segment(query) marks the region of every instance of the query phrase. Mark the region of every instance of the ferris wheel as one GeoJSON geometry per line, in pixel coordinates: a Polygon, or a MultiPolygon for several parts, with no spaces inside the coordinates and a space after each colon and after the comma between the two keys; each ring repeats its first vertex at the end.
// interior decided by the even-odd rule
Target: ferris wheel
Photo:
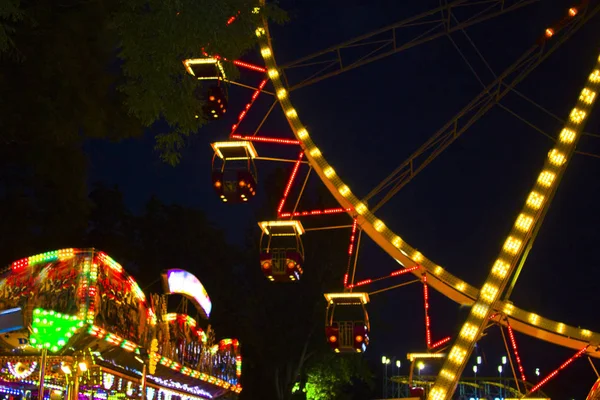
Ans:
{"type": "MultiPolygon", "coordinates": [[[[573,356],[537,384],[525,389],[523,395],[534,393],[575,359],[585,355],[600,359],[600,333],[563,323],[520,308],[510,301],[512,290],[551,203],[565,170],[574,154],[600,88],[600,56],[595,65],[580,66],[590,71],[577,97],[569,100],[574,106],[547,152],[543,165],[531,189],[482,286],[476,287],[456,276],[408,243],[375,214],[388,201],[493,107],[503,107],[500,101],[576,32],[600,11],[600,3],[584,1],[567,9],[561,19],[549,22],[536,41],[500,73],[493,73],[493,79],[485,85],[481,79],[481,91],[398,167],[368,193],[360,197],[336,171],[301,120],[301,111],[293,106],[294,91],[355,69],[416,46],[484,22],[532,4],[535,0],[485,1],[458,0],[444,3],[437,8],[279,67],[267,21],[255,29],[265,67],[237,60],[233,64],[257,74],[256,84],[228,81],[221,64],[228,61],[214,54],[183,62],[190,73],[200,79],[212,79],[217,81],[206,94],[208,107],[202,112],[217,120],[225,115],[228,102],[224,82],[253,90],[249,101],[239,114],[227,141],[211,143],[214,151],[212,182],[215,192],[224,203],[247,203],[254,197],[259,189],[257,161],[285,161],[291,163],[289,179],[272,221],[260,221],[261,237],[260,269],[267,279],[276,283],[300,281],[304,271],[317,266],[304,265],[303,235],[310,234],[301,219],[320,215],[347,214],[351,219],[345,226],[350,232],[348,268],[342,279],[343,291],[324,294],[327,302],[326,339],[336,353],[362,353],[367,349],[371,330],[367,310],[370,299],[369,294],[358,290],[374,282],[406,274],[414,274],[423,285],[426,304],[430,287],[457,303],[470,307],[469,316],[455,336],[434,342],[431,337],[426,305],[426,346],[433,353],[446,346],[448,354],[427,398],[438,400],[451,398],[476,343],[491,324],[499,325],[507,330],[515,365],[513,369],[526,381],[514,335],[515,331],[576,351],[573,356]],[[402,267],[386,276],[355,281],[357,244],[363,232],[402,267]],[[340,207],[306,211],[298,210],[299,198],[304,191],[311,172],[315,173],[338,203],[340,207]],[[239,134],[239,129],[259,95],[273,96],[273,102],[252,134],[239,134]],[[260,135],[261,128],[279,104],[294,137],[269,137],[260,135]],[[299,152],[295,160],[261,156],[257,147],[265,143],[297,148],[299,152]],[[295,82],[289,78],[293,69],[316,67],[310,75],[295,82]],[[365,48],[364,53],[349,60],[343,57],[347,49],[365,48]],[[297,183],[302,186],[295,203],[290,195],[292,186],[297,183]],[[309,170],[304,179],[298,182],[300,166],[308,164],[309,170]],[[406,41],[400,33],[409,27],[413,34],[406,41]]],[[[485,60],[473,42],[468,40],[485,65],[485,60]]]]}

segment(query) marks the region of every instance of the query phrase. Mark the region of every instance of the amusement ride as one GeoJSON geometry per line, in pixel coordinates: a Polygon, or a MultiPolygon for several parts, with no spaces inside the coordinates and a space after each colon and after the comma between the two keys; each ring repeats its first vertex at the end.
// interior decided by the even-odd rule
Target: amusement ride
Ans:
{"type": "MultiPolygon", "coordinates": [[[[555,137],[537,177],[482,286],[472,286],[410,245],[374,214],[388,201],[493,107],[505,108],[500,101],[510,93],[519,93],[515,87],[599,12],[598,2],[583,1],[564,10],[563,16],[547,25],[532,44],[500,73],[492,73],[494,77],[487,85],[481,80],[459,47],[455,46],[481,84],[483,90],[369,193],[361,197],[340,177],[301,120],[301,112],[292,102],[295,91],[436,39],[461,32],[468,38],[465,29],[531,5],[534,1],[521,0],[484,2],[459,0],[450,2],[443,1],[439,7],[281,66],[277,64],[270,31],[265,17],[256,30],[264,66],[233,60],[235,66],[257,74],[255,83],[231,81],[223,74],[222,64],[229,61],[216,54],[204,54],[196,59],[184,60],[185,65],[209,64],[214,68],[189,73],[199,79],[209,79],[222,85],[211,87],[241,86],[253,90],[246,105],[236,116],[228,140],[211,143],[214,150],[212,182],[214,190],[223,203],[250,203],[260,186],[257,176],[259,162],[290,162],[289,179],[272,220],[258,222],[261,231],[259,265],[266,279],[278,284],[301,281],[304,270],[318,267],[304,264],[303,235],[311,234],[301,221],[323,215],[346,214],[350,222],[333,228],[349,229],[348,269],[341,279],[341,291],[324,294],[326,301],[325,339],[335,353],[361,353],[368,349],[371,328],[368,316],[370,297],[365,288],[384,279],[411,274],[422,283],[425,303],[426,358],[434,354],[443,361],[435,379],[422,387],[413,384],[412,368],[408,384],[414,386],[415,397],[439,400],[452,398],[477,342],[491,326],[500,326],[516,387],[512,389],[516,398],[538,396],[542,387],[577,358],[587,357],[595,371],[592,358],[600,358],[600,334],[551,319],[520,308],[510,301],[512,291],[569,162],[577,151],[576,146],[595,103],[600,83],[600,57],[594,65],[581,66],[589,71],[577,97],[569,100],[573,106],[555,137]],[[518,351],[516,332],[574,350],[573,354],[553,371],[534,384],[528,381],[518,351]],[[433,342],[428,311],[429,288],[470,309],[469,315],[456,335],[433,342]],[[386,276],[355,281],[358,244],[363,233],[402,267],[386,276]],[[316,175],[340,206],[315,210],[299,210],[298,206],[310,176],[316,175]],[[277,137],[260,134],[266,120],[281,110],[292,132],[277,137]],[[269,144],[295,148],[299,151],[296,160],[278,156],[269,144]],[[253,106],[258,96],[272,96],[271,106],[264,112],[253,106]],[[243,124],[251,111],[258,113],[259,124],[250,128],[243,124]],[[293,79],[302,68],[311,71],[300,79],[293,79]],[[307,164],[310,170],[302,178],[300,167],[307,164]],[[296,184],[300,187],[297,198],[291,195],[296,184]],[[242,125],[252,133],[240,134],[242,125]],[[352,49],[354,57],[345,56],[352,49]]],[[[205,112],[207,118],[220,119],[223,115],[214,109],[205,112]]],[[[470,43],[485,65],[489,66],[476,46],[469,38],[470,43]]],[[[226,103],[225,89],[216,98],[226,103]]],[[[204,98],[213,99],[214,91],[203,94],[204,98]]]]}
{"type": "MultiPolygon", "coordinates": [[[[593,65],[580,66],[589,71],[576,98],[564,100],[574,106],[564,118],[562,129],[554,134],[544,162],[508,234],[481,287],[472,286],[413,247],[374,214],[493,107],[503,107],[501,100],[533,71],[600,11],[600,2],[585,0],[568,8],[558,20],[550,21],[534,43],[488,83],[481,82],[482,90],[369,193],[360,197],[334,169],[301,119],[302,113],[292,102],[295,91],[434,40],[456,34],[466,34],[466,29],[532,5],[536,0],[459,0],[439,2],[441,6],[287,64],[279,66],[266,16],[255,30],[263,63],[249,63],[200,50],[197,57],[181,61],[190,78],[203,81],[196,95],[205,105],[198,113],[208,120],[235,119],[227,140],[213,142],[212,187],[223,205],[253,203],[260,188],[259,171],[261,162],[284,162],[289,166],[289,178],[272,219],[258,222],[261,234],[257,268],[273,284],[301,284],[304,272],[319,266],[305,265],[304,236],[317,229],[348,229],[347,266],[338,291],[323,294],[326,313],[324,341],[340,356],[367,352],[372,330],[368,312],[374,292],[366,291],[370,284],[411,274],[415,279],[392,288],[419,281],[423,288],[426,352],[408,354],[412,370],[406,382],[410,396],[438,400],[457,398],[457,388],[476,344],[491,326],[498,326],[503,334],[513,385],[495,384],[507,398],[539,397],[541,388],[578,358],[600,358],[600,333],[563,323],[518,307],[510,301],[511,293],[570,160],[573,156],[600,89],[600,56],[593,65]],[[534,384],[524,373],[516,332],[573,350],[572,356],[534,384]],[[433,341],[429,312],[430,288],[470,310],[457,334],[433,341]],[[356,280],[358,252],[364,234],[401,266],[386,276],[356,280]],[[317,176],[340,206],[304,211],[298,208],[310,177],[317,176]],[[288,136],[265,136],[261,130],[268,118],[281,111],[290,128],[288,136]],[[307,228],[302,221],[335,214],[349,221],[341,226],[307,228]],[[440,371],[427,382],[420,374],[419,359],[438,359],[440,371]],[[232,86],[249,89],[248,100],[242,110],[232,108],[232,86]],[[236,81],[227,78],[225,63],[248,72],[236,81]],[[259,95],[273,99],[265,113],[254,106],[259,95]],[[258,125],[248,129],[246,116],[260,112],[258,125]],[[295,159],[281,157],[276,149],[286,147],[298,155],[295,159]],[[291,79],[304,69],[311,71],[300,79],[291,79]],[[309,166],[303,176],[301,166],[309,166]]],[[[180,293],[195,306],[199,320],[209,318],[210,302],[198,279],[181,270],[168,270],[164,279],[166,294],[147,297],[116,261],[96,250],[65,249],[15,261],[1,278],[4,307],[22,311],[22,329],[6,335],[2,344],[14,354],[3,356],[3,379],[18,382],[12,390],[19,393],[39,387],[39,399],[44,398],[44,385],[52,390],[103,394],[97,398],[127,397],[196,399],[234,396],[241,391],[241,355],[237,339],[215,340],[214,333],[187,314],[187,306],[174,313],[168,310],[163,296],[180,293]],[[128,304],[128,312],[117,313],[115,304],[128,304]],[[30,335],[23,338],[23,327],[29,327],[30,335]]],[[[232,25],[246,13],[262,14],[263,0],[260,7],[241,11],[225,22],[232,25]]],[[[597,382],[588,400],[600,398],[597,382]]],[[[483,62],[487,64],[473,42],[469,40],[483,62]]]]}

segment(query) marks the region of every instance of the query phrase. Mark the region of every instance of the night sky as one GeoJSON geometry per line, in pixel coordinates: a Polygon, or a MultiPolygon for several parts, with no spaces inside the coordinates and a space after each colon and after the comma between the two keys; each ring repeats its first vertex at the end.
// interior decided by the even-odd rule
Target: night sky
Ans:
{"type": "MultiPolygon", "coordinates": [[[[543,163],[552,141],[498,107],[491,110],[377,213],[388,226],[425,255],[470,283],[480,287],[543,163]]],[[[343,180],[360,196],[365,195],[482,89],[448,38],[444,37],[292,93],[291,99],[318,146],[343,180]]],[[[599,255],[596,230],[600,217],[596,209],[599,192],[600,159],[579,155],[572,159],[512,297],[514,304],[548,318],[600,332],[597,305],[599,255]]],[[[248,226],[256,226],[254,213],[262,198],[259,194],[252,205],[233,206],[221,203],[210,187],[211,141],[225,140],[235,117],[252,93],[246,89],[231,88],[229,113],[224,120],[211,123],[191,138],[180,165],[174,168],[162,163],[153,149],[153,130],[143,138],[114,143],[91,141],[86,144],[90,158],[90,182],[101,180],[120,187],[130,208],[139,212],[152,193],[164,201],[203,209],[233,243],[241,243],[248,226]]],[[[439,1],[358,1],[341,2],[317,0],[281,1],[280,5],[290,13],[290,23],[272,30],[277,61],[281,65],[316,51],[438,6],[439,1]]],[[[600,16],[596,16],[516,88],[561,118],[567,117],[600,51],[600,16]]],[[[548,25],[562,18],[573,2],[560,0],[546,0],[468,29],[467,33],[497,74],[501,72],[538,39],[548,25]]],[[[372,344],[366,356],[380,370],[381,355],[405,358],[405,353],[424,350],[422,286],[414,285],[373,296],[371,306],[372,344]]],[[[543,376],[576,352],[517,335],[528,377],[539,366],[543,376]]],[[[584,398],[595,377],[585,358],[547,387],[554,398],[584,398]]],[[[466,311],[437,293],[430,294],[433,341],[456,333],[466,311]]],[[[398,269],[397,264],[367,239],[361,245],[357,279],[376,277],[398,269]]],[[[511,93],[502,103],[555,137],[562,125],[511,93]]],[[[489,375],[495,376],[503,346],[497,328],[493,327],[477,348],[487,356],[489,375]]],[[[292,137],[279,106],[260,132],[264,136],[292,137]]],[[[272,100],[261,96],[239,133],[251,133],[272,100]]],[[[582,138],[578,150],[600,155],[600,138],[582,138]]],[[[293,157],[296,150],[284,152],[278,147],[257,145],[260,155],[293,157]]],[[[473,62],[475,55],[460,31],[451,36],[473,62]]],[[[600,114],[596,111],[589,120],[585,131],[600,134],[600,114]]],[[[480,62],[476,67],[486,84],[493,79],[480,62]]],[[[259,161],[259,176],[266,176],[274,165],[259,161]]],[[[256,84],[261,76],[243,73],[242,79],[256,84]]],[[[250,62],[261,62],[257,52],[246,57],[250,62]]],[[[306,273],[319,265],[306,266],[306,273]]]]}

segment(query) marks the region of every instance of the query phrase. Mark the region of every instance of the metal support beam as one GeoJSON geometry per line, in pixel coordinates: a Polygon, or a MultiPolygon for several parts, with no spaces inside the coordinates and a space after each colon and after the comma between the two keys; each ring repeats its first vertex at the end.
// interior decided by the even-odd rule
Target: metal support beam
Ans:
{"type": "Polygon", "coordinates": [[[507,13],[540,0],[457,0],[447,4],[337,45],[287,64],[283,66],[285,81],[290,91],[303,87],[340,74],[449,34],[507,13]],[[458,21],[452,14],[459,10],[462,21],[458,21]]]}
{"type": "Polygon", "coordinates": [[[510,92],[541,63],[547,58],[576,31],[598,12],[600,6],[596,6],[593,10],[584,10],[570,21],[570,23],[548,40],[540,40],[530,48],[514,63],[510,66],[491,83],[482,90],[478,95],[410,156],[364,198],[365,202],[385,190],[388,190],[381,200],[372,208],[373,213],[388,201],[451,144],[457,139],[480,118],[510,92]]]}

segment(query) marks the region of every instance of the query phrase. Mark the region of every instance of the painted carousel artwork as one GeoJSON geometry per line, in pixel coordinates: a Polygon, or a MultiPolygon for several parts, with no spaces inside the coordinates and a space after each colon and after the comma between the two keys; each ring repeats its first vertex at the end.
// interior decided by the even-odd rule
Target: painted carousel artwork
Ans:
{"type": "Polygon", "coordinates": [[[240,384],[241,366],[240,343],[235,339],[216,340],[208,321],[212,307],[209,296],[198,278],[186,271],[178,269],[166,270],[162,276],[165,293],[146,296],[132,277],[115,261],[105,253],[91,249],[64,249],[34,256],[13,262],[0,276],[0,394],[9,398],[68,399],[125,399],[178,400],[236,398],[242,389],[240,384]],[[182,298],[176,313],[169,310],[169,298],[182,298]],[[192,305],[199,322],[187,314],[188,304],[192,305]]]}

